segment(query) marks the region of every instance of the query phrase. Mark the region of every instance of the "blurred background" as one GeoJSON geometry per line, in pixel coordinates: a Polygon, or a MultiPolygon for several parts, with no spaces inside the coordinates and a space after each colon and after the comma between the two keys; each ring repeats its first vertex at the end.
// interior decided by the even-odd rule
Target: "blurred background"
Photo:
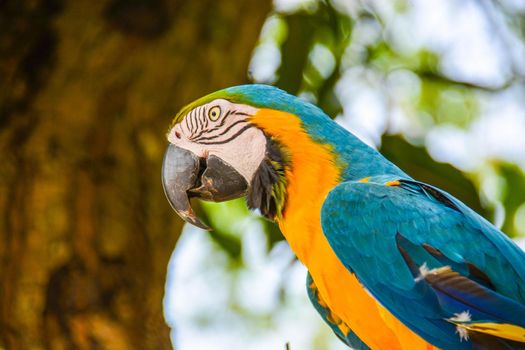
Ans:
{"type": "Polygon", "coordinates": [[[249,212],[242,200],[220,204],[200,203],[199,212],[215,229],[211,234],[182,224],[165,200],[159,179],[168,123],[180,107],[201,96],[223,87],[252,82],[272,84],[315,103],[340,123],[416,178],[448,190],[522,244],[525,233],[525,0],[246,0],[114,0],[94,1],[36,0],[2,0],[0,10],[0,349],[285,349],[287,343],[291,350],[344,349],[310,306],[305,291],[305,268],[297,262],[275,225],[249,212]]]}

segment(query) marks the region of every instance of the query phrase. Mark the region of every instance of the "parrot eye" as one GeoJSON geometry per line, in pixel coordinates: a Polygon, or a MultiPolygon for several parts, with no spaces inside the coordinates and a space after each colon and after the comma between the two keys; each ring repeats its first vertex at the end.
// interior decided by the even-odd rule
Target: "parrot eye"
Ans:
{"type": "Polygon", "coordinates": [[[210,120],[215,121],[219,118],[221,114],[221,110],[220,106],[215,106],[208,110],[208,116],[210,120]]]}

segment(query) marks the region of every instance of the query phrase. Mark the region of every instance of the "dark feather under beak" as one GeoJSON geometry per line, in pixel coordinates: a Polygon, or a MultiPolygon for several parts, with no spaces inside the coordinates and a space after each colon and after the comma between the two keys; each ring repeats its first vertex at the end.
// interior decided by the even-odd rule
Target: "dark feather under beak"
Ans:
{"type": "Polygon", "coordinates": [[[195,197],[209,201],[220,202],[244,196],[247,191],[248,185],[244,177],[237,172],[233,167],[218,157],[212,155],[207,158],[200,158],[191,151],[170,144],[167,149],[164,158],[162,169],[162,183],[167,198],[171,206],[183,220],[203,229],[210,230],[203,222],[195,215],[188,198],[195,197]]]}

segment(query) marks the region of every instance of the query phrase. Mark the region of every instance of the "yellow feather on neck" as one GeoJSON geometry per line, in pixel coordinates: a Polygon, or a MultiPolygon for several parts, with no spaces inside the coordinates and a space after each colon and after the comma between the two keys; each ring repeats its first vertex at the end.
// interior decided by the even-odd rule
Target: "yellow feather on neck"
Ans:
{"type": "Polygon", "coordinates": [[[340,182],[340,169],[336,165],[337,160],[329,146],[314,142],[304,130],[298,117],[289,113],[267,109],[261,109],[250,120],[285,147],[290,156],[291,164],[287,172],[287,198],[283,216],[278,222],[280,228],[297,257],[308,269],[322,298],[333,312],[338,316],[372,349],[386,349],[390,350],[403,349],[433,349],[433,347],[407,328],[378,303],[361,285],[357,278],[344,267],[331,248],[322,231],[320,214],[322,205],[329,191],[340,182]]]}

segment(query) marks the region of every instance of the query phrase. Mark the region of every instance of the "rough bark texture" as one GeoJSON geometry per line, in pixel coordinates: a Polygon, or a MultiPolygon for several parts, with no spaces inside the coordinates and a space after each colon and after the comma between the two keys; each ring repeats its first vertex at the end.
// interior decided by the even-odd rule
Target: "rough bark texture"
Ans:
{"type": "Polygon", "coordinates": [[[169,330],[163,320],[162,303],[167,263],[181,229],[181,224],[167,204],[160,183],[160,167],[165,146],[164,134],[171,117],[181,105],[218,88],[245,82],[248,62],[262,24],[270,8],[270,1],[202,0],[171,1],[119,0],[105,1],[14,0],[0,2],[0,164],[0,349],[170,349],[169,330]]]}

